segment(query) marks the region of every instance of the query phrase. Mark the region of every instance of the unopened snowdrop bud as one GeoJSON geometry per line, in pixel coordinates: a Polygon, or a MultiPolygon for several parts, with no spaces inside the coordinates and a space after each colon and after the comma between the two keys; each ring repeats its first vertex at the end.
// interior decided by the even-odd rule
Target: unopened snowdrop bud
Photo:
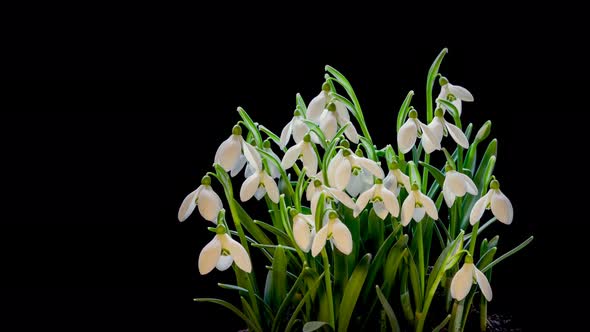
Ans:
{"type": "Polygon", "coordinates": [[[494,216],[501,222],[508,225],[512,223],[513,217],[513,208],[509,199],[504,195],[500,189],[500,183],[495,179],[490,182],[490,190],[476,202],[471,211],[470,220],[471,225],[473,225],[480,220],[486,209],[491,209],[494,216]]]}
{"type": "Polygon", "coordinates": [[[204,247],[200,253],[198,261],[199,274],[204,275],[210,272],[215,268],[221,271],[226,271],[234,262],[242,270],[248,273],[250,273],[252,269],[250,258],[244,247],[238,242],[232,239],[227,233],[224,227],[220,225],[217,229],[217,233],[211,241],[204,247]]]}
{"type": "Polygon", "coordinates": [[[283,129],[280,136],[280,145],[281,149],[285,148],[291,136],[292,136],[295,143],[300,143],[305,135],[309,132],[309,129],[303,120],[304,118],[300,110],[296,108],[294,115],[292,119],[283,129]]]}
{"type": "Polygon", "coordinates": [[[435,204],[430,197],[421,193],[417,184],[412,184],[411,190],[402,205],[401,212],[401,223],[403,226],[407,226],[413,218],[416,222],[420,222],[426,213],[433,219],[438,220],[438,212],[435,204]]]}
{"type": "Polygon", "coordinates": [[[447,206],[451,207],[454,203],[456,197],[463,197],[467,193],[474,195],[478,195],[478,190],[475,184],[469,176],[451,169],[451,166],[447,164],[445,167],[446,171],[445,178],[442,191],[447,206]]]}
{"type": "Polygon", "coordinates": [[[292,167],[297,160],[300,159],[305,167],[307,176],[311,177],[316,175],[317,171],[318,163],[318,159],[311,141],[310,135],[306,134],[301,142],[298,143],[287,150],[281,162],[281,166],[286,170],[292,167]]]}
{"type": "Polygon", "coordinates": [[[399,204],[395,194],[384,186],[382,179],[376,179],[374,186],[360,195],[356,202],[358,209],[354,211],[354,217],[357,217],[364,208],[365,208],[369,201],[372,201],[374,210],[378,217],[384,220],[389,213],[396,218],[399,214],[399,204]]]}
{"type": "Polygon", "coordinates": [[[294,209],[291,210],[291,215],[293,219],[293,233],[296,243],[300,247],[302,251],[307,252],[311,249],[312,241],[315,234],[315,229],[314,220],[312,215],[306,215],[299,213],[294,209]]]}
{"type": "Polygon", "coordinates": [[[473,95],[469,91],[463,87],[451,84],[446,77],[440,76],[439,83],[441,87],[441,90],[439,94],[438,99],[448,100],[455,106],[460,114],[462,110],[462,101],[470,102],[474,101],[473,95]]]}
{"type": "Polygon", "coordinates": [[[488,280],[484,273],[481,272],[473,263],[472,256],[466,256],[464,264],[454,276],[451,283],[451,295],[455,300],[460,301],[464,299],[468,295],[475,280],[486,300],[491,301],[493,297],[492,289],[488,280]]]}
{"type": "Polygon", "coordinates": [[[346,255],[348,255],[352,252],[353,246],[352,236],[350,231],[342,221],[338,217],[337,213],[330,210],[327,223],[318,231],[313,240],[312,249],[312,256],[317,256],[325,246],[327,240],[330,240],[335,247],[341,252],[346,255]]]}
{"type": "Polygon", "coordinates": [[[491,129],[492,122],[489,120],[484,123],[484,124],[479,130],[475,138],[475,141],[480,142],[487,138],[489,136],[491,129]]]}
{"type": "Polygon", "coordinates": [[[200,186],[194,191],[189,194],[183,201],[178,213],[178,218],[181,222],[186,220],[192,213],[197,206],[202,217],[216,224],[218,212],[223,208],[222,201],[212,188],[210,185],[212,180],[207,175],[202,178],[200,186]]]}
{"type": "Polygon", "coordinates": [[[417,113],[415,109],[411,109],[408,115],[408,119],[400,128],[397,136],[398,148],[402,153],[406,153],[410,151],[414,145],[419,134],[421,134],[423,138],[426,136],[429,142],[431,142],[433,146],[433,149],[440,150],[440,142],[432,132],[430,128],[421,122],[417,117],[417,113]]]}

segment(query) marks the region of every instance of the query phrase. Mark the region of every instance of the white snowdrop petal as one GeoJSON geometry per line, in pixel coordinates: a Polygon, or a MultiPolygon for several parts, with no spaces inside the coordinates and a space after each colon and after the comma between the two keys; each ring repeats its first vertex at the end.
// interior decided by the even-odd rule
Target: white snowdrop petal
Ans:
{"type": "Polygon", "coordinates": [[[451,282],[451,293],[452,297],[458,301],[462,300],[466,297],[470,290],[472,286],[473,282],[473,271],[474,267],[473,264],[465,263],[460,270],[456,273],[451,282]]]}
{"type": "MultiPolygon", "coordinates": [[[[238,161],[231,170],[230,175],[232,177],[236,176],[243,168],[246,164],[247,162],[246,158],[242,155],[241,154],[238,160],[238,161]]],[[[247,178],[250,175],[246,175],[247,178]]]]}
{"type": "Polygon", "coordinates": [[[292,130],[292,125],[295,120],[293,119],[289,122],[288,122],[281,132],[280,139],[280,146],[282,150],[287,144],[290,138],[292,130]]]}
{"type": "Polygon", "coordinates": [[[451,93],[456,97],[464,101],[470,102],[474,101],[474,98],[472,94],[465,88],[461,86],[456,85],[448,84],[450,93],[451,93]]]}
{"type": "Polygon", "coordinates": [[[306,190],[306,198],[310,203],[312,199],[317,190],[314,184],[314,180],[312,179],[309,183],[306,190]]]}
{"type": "Polygon", "coordinates": [[[320,229],[314,237],[311,250],[312,250],[312,256],[315,257],[319,254],[324,247],[327,239],[328,231],[328,224],[320,229]]]}
{"type": "Polygon", "coordinates": [[[383,179],[385,176],[384,172],[380,166],[379,164],[378,164],[374,161],[370,159],[362,157],[356,157],[355,155],[354,159],[356,164],[360,165],[363,168],[375,176],[380,179],[383,179]]]}
{"type": "Polygon", "coordinates": [[[390,169],[388,173],[386,176],[383,181],[383,184],[385,188],[393,192],[394,191],[397,189],[397,179],[396,177],[390,169]]]}
{"type": "Polygon", "coordinates": [[[470,224],[473,225],[480,220],[484,213],[491,196],[491,191],[477,200],[472,209],[470,215],[470,224]]]}
{"type": "Polygon", "coordinates": [[[311,120],[315,122],[318,122],[321,115],[325,107],[326,101],[326,94],[323,90],[318,95],[311,100],[307,107],[307,112],[306,117],[311,120]]]}
{"type": "Polygon", "coordinates": [[[246,158],[248,162],[254,169],[258,171],[262,169],[262,162],[261,157],[258,151],[250,144],[244,141],[243,146],[243,153],[246,158]]]}
{"type": "Polygon", "coordinates": [[[265,188],[268,196],[275,204],[280,202],[279,201],[279,191],[278,187],[273,178],[263,171],[261,174],[261,181],[265,188]]]}
{"type": "Polygon", "coordinates": [[[202,276],[212,271],[216,266],[221,254],[222,245],[217,235],[201,250],[199,255],[198,264],[199,271],[202,276]]]}
{"type": "Polygon", "coordinates": [[[414,212],[412,218],[417,222],[423,221],[422,220],[426,214],[426,212],[424,208],[422,207],[416,207],[414,210],[414,212]]]}
{"type": "Polygon", "coordinates": [[[457,98],[450,103],[453,104],[457,110],[459,114],[459,117],[462,113],[462,100],[457,98]]]}
{"type": "Polygon", "coordinates": [[[392,216],[397,217],[398,217],[399,213],[399,204],[397,199],[395,195],[390,191],[384,188],[383,188],[380,193],[381,196],[386,209],[387,209],[392,216]]]}
{"type": "Polygon", "coordinates": [[[249,163],[247,163],[244,174],[245,177],[247,178],[256,173],[257,173],[256,169],[249,163]]]}
{"type": "Polygon", "coordinates": [[[358,210],[354,212],[354,217],[357,217],[360,212],[365,209],[368,203],[373,197],[375,191],[375,187],[373,186],[368,190],[362,193],[358,198],[356,202],[357,207],[358,205],[358,210]]]}
{"type": "Polygon", "coordinates": [[[415,143],[417,138],[417,128],[415,123],[413,119],[408,119],[400,129],[397,136],[398,147],[401,152],[405,154],[411,150],[415,143]]]}
{"type": "Polygon", "coordinates": [[[389,212],[388,211],[385,207],[384,203],[380,201],[376,201],[378,202],[374,202],[373,206],[373,210],[374,210],[376,215],[382,220],[384,220],[387,216],[389,212]]]}
{"type": "Polygon", "coordinates": [[[423,135],[421,139],[421,143],[423,147],[425,152],[428,154],[430,154],[436,150],[436,145],[425,135],[423,135]]]}
{"type": "Polygon", "coordinates": [[[336,111],[340,120],[342,125],[350,121],[350,118],[347,107],[341,102],[339,101],[335,101],[336,111]]]}
{"type": "Polygon", "coordinates": [[[344,190],[348,184],[350,180],[352,171],[350,161],[343,159],[336,168],[332,177],[334,182],[329,184],[340,190],[344,190]]]}
{"type": "Polygon", "coordinates": [[[296,215],[293,220],[293,233],[295,240],[297,244],[301,249],[301,250],[308,253],[311,247],[312,239],[310,226],[304,219],[299,216],[301,215],[296,215]]]}
{"type": "Polygon", "coordinates": [[[332,241],[333,243],[339,251],[348,256],[352,251],[353,247],[353,243],[352,236],[350,231],[345,224],[338,220],[338,221],[333,222],[332,227],[332,241]]]}
{"type": "Polygon", "coordinates": [[[434,202],[431,198],[424,194],[420,193],[420,201],[422,204],[426,212],[433,220],[437,220],[438,218],[438,212],[436,206],[434,202]]]}
{"type": "MultiPolygon", "coordinates": [[[[452,207],[456,198],[456,195],[449,190],[449,188],[443,185],[443,189],[442,190],[445,201],[448,207],[452,207]]],[[[446,185],[446,181],[445,179],[445,183],[446,185]]]]}
{"type": "Polygon", "coordinates": [[[415,199],[414,194],[410,193],[403,202],[401,212],[402,220],[401,218],[401,223],[403,226],[407,226],[410,222],[414,214],[415,204],[415,199]]]}
{"type": "Polygon", "coordinates": [[[459,173],[465,184],[467,193],[471,194],[472,195],[476,195],[478,194],[478,190],[477,187],[473,181],[468,175],[461,173],[459,173]]]}
{"type": "Polygon", "coordinates": [[[499,221],[505,224],[510,225],[513,219],[513,208],[511,203],[507,197],[498,189],[494,191],[491,197],[491,207],[492,213],[496,216],[499,221]]]}
{"type": "Polygon", "coordinates": [[[340,149],[336,155],[332,158],[328,164],[327,174],[330,185],[334,185],[336,181],[335,179],[336,171],[336,170],[342,161],[343,162],[347,159],[344,159],[342,149],[340,149]]]}
{"type": "Polygon", "coordinates": [[[219,164],[224,170],[229,171],[234,167],[239,160],[241,153],[241,136],[232,134],[231,136],[220,145],[215,155],[214,159],[215,163],[219,164]]]}
{"type": "Polygon", "coordinates": [[[448,122],[446,122],[446,126],[449,133],[455,142],[459,145],[466,149],[469,147],[469,143],[464,133],[456,126],[448,122]]]}
{"type": "Polygon", "coordinates": [[[347,207],[354,210],[357,206],[352,199],[347,194],[340,190],[333,188],[327,188],[329,193],[341,203],[347,207]]]}
{"type": "Polygon", "coordinates": [[[320,128],[324,134],[326,140],[330,141],[334,138],[336,133],[338,129],[337,122],[334,112],[326,111],[325,113],[320,120],[320,128]]]}
{"type": "Polygon", "coordinates": [[[422,131],[422,137],[426,136],[429,141],[430,142],[431,142],[435,150],[439,150],[441,149],[440,140],[436,138],[438,137],[429,127],[420,122],[419,124],[422,131]]]}
{"type": "Polygon", "coordinates": [[[222,234],[227,238],[224,242],[225,249],[229,251],[234,261],[239,268],[248,273],[250,273],[252,269],[250,258],[247,252],[243,246],[238,242],[230,237],[226,234],[222,234]]]}
{"type": "Polygon", "coordinates": [[[259,201],[266,195],[266,189],[264,187],[260,186],[256,191],[254,195],[255,199],[259,201]]]}
{"type": "Polygon", "coordinates": [[[199,186],[197,189],[187,195],[183,201],[180,207],[178,214],[178,220],[181,222],[185,221],[193,212],[196,206],[196,201],[198,193],[202,190],[202,186],[199,186]]]}
{"type": "Polygon", "coordinates": [[[221,255],[216,265],[216,268],[220,271],[224,271],[228,269],[233,264],[233,260],[232,256],[228,255],[221,255]]]}
{"type": "Polygon", "coordinates": [[[218,214],[222,207],[220,198],[213,190],[210,186],[205,186],[204,184],[203,188],[198,195],[198,199],[197,203],[199,211],[202,217],[209,221],[216,223],[218,214]]]}
{"type": "Polygon", "coordinates": [[[310,143],[306,143],[304,142],[301,150],[302,156],[303,165],[306,169],[306,173],[308,177],[316,176],[317,171],[318,161],[317,156],[310,143]]]}
{"type": "Polygon", "coordinates": [[[357,131],[355,127],[352,122],[349,121],[347,122],[348,126],[344,132],[345,135],[352,143],[357,144],[359,141],[359,136],[357,131]]]}
{"type": "Polygon", "coordinates": [[[479,287],[487,301],[491,301],[493,297],[491,286],[485,274],[475,267],[474,268],[474,272],[477,283],[479,287]]]}
{"type": "Polygon", "coordinates": [[[444,186],[454,194],[457,196],[462,197],[464,196],[467,190],[464,178],[463,178],[459,172],[455,171],[448,171],[445,177],[444,186]]]}
{"type": "Polygon", "coordinates": [[[408,193],[412,192],[411,191],[411,186],[409,176],[405,174],[398,169],[394,169],[396,170],[393,170],[394,174],[396,177],[398,182],[402,183],[408,193]]]}
{"type": "Polygon", "coordinates": [[[301,152],[303,146],[303,142],[301,142],[289,148],[286,152],[281,162],[281,165],[285,170],[291,168],[297,159],[298,159],[301,152]]]}
{"type": "Polygon", "coordinates": [[[243,203],[244,202],[250,199],[254,195],[258,188],[260,183],[260,178],[259,173],[256,173],[247,178],[246,179],[243,183],[240,190],[240,199],[243,203]]]}
{"type": "Polygon", "coordinates": [[[305,123],[298,117],[297,117],[293,119],[292,126],[292,132],[293,138],[296,143],[300,143],[304,138],[307,133],[308,133],[309,129],[305,123]]]}

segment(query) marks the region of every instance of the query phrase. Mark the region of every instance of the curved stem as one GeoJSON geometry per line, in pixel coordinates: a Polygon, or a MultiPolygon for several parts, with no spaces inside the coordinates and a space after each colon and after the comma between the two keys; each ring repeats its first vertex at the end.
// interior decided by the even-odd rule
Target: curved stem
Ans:
{"type": "Polygon", "coordinates": [[[330,319],[329,323],[333,330],[335,328],[335,324],[334,305],[332,291],[331,279],[330,272],[330,265],[327,253],[325,247],[322,251],[322,256],[324,267],[324,276],[326,291],[326,295],[328,298],[328,303],[329,319],[330,319]]]}

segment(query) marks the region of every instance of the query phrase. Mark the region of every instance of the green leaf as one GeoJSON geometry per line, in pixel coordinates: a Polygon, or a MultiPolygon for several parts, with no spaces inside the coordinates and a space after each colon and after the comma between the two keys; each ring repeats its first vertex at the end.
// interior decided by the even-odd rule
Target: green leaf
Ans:
{"type": "Polygon", "coordinates": [[[439,185],[440,186],[442,187],[445,179],[445,177],[440,170],[434,167],[427,163],[420,161],[419,164],[428,169],[428,171],[432,174],[439,185]]]}
{"type": "Polygon", "coordinates": [[[318,330],[324,326],[329,324],[327,322],[317,321],[312,321],[305,323],[305,325],[303,327],[303,332],[310,332],[318,330]]]}
{"type": "MultiPolygon", "coordinates": [[[[366,302],[370,293],[372,290],[372,285],[376,277],[378,272],[384,267],[384,263],[386,259],[392,245],[396,239],[396,232],[394,231],[385,239],[379,247],[375,256],[372,260],[366,280],[367,287],[365,287],[362,296],[363,302],[366,302]]],[[[384,223],[375,215],[379,221],[371,220],[371,213],[369,219],[369,224],[374,223],[378,223],[382,225],[384,223]]],[[[399,242],[403,242],[405,238],[401,237],[399,242]]],[[[372,211],[373,215],[375,213],[372,211]]]]}
{"type": "Polygon", "coordinates": [[[348,328],[353,311],[367,275],[371,261],[371,254],[366,254],[360,261],[353,272],[345,289],[340,306],[338,317],[338,332],[344,332],[348,331],[348,328]]]}
{"type": "Polygon", "coordinates": [[[317,277],[315,282],[311,286],[305,294],[303,298],[294,310],[290,319],[285,329],[285,332],[290,332],[304,304],[314,296],[318,287],[323,279],[325,272],[321,272],[323,273],[317,277]]]}
{"type": "Polygon", "coordinates": [[[444,57],[448,52],[448,48],[444,48],[438,55],[432,64],[428,72],[426,88],[427,120],[429,124],[433,117],[433,112],[432,93],[434,85],[435,80],[439,70],[439,68],[444,57]]]}
{"type": "Polygon", "coordinates": [[[275,156],[272,155],[266,151],[262,149],[258,148],[255,149],[266,159],[271,162],[276,166],[280,173],[282,178],[286,181],[286,185],[288,197],[292,197],[296,196],[291,185],[289,181],[289,178],[286,172],[281,165],[281,161],[276,159],[275,156]]]}
{"type": "Polygon", "coordinates": [[[529,244],[534,239],[533,235],[516,247],[498,258],[481,270],[481,272],[485,273],[487,271],[497,264],[521,250],[529,244]]]}
{"type": "Polygon", "coordinates": [[[453,169],[457,170],[457,167],[455,162],[455,158],[453,158],[446,149],[447,148],[442,148],[443,151],[445,156],[448,163],[453,169]]]}
{"type": "Polygon", "coordinates": [[[271,304],[271,308],[277,309],[284,299],[287,293],[287,277],[286,273],[287,269],[287,259],[284,247],[280,245],[276,247],[274,253],[274,257],[272,267],[271,304]]]}
{"type": "Polygon", "coordinates": [[[259,125],[258,127],[260,131],[264,132],[265,134],[279,146],[281,145],[280,142],[280,137],[274,133],[264,126],[263,125],[259,125]]]}
{"type": "Polygon", "coordinates": [[[409,108],[414,92],[413,90],[410,90],[402,103],[398,112],[396,131],[399,132],[399,131],[405,120],[410,108],[409,108]]]}
{"type": "Polygon", "coordinates": [[[440,324],[435,327],[432,332],[438,332],[442,330],[442,329],[446,327],[446,326],[449,322],[451,317],[451,314],[448,314],[443,320],[440,324]]]}
{"type": "Polygon", "coordinates": [[[392,332],[400,332],[401,330],[396,316],[391,306],[381,291],[378,285],[376,285],[375,288],[378,298],[382,305],[389,320],[390,325],[392,329],[392,332]]]}
{"type": "Polygon", "coordinates": [[[254,313],[254,311],[250,305],[247,301],[243,296],[240,296],[240,299],[245,312],[247,313],[247,315],[256,326],[256,330],[262,331],[263,330],[258,321],[259,317],[254,313]]]}
{"type": "MultiPolygon", "coordinates": [[[[240,294],[248,294],[249,291],[245,288],[230,284],[218,283],[218,286],[223,289],[230,290],[234,290],[240,292],[240,294]]],[[[268,316],[274,319],[274,315],[271,309],[270,308],[258,294],[255,294],[256,297],[263,306],[268,316]]]]}
{"type": "Polygon", "coordinates": [[[296,101],[297,107],[299,107],[302,113],[304,118],[306,117],[307,109],[305,102],[299,92],[296,95],[296,101]]]}
{"type": "Polygon", "coordinates": [[[447,109],[452,116],[454,120],[455,125],[460,129],[462,129],[462,126],[458,109],[450,102],[446,100],[442,99],[437,99],[437,103],[438,102],[446,106],[447,109]]]}
{"type": "Polygon", "coordinates": [[[310,129],[312,131],[317,135],[319,139],[322,146],[323,147],[325,147],[326,141],[326,140],[325,136],[320,128],[317,124],[312,121],[304,119],[305,120],[302,120],[310,129]]]}
{"type": "Polygon", "coordinates": [[[255,224],[272,233],[279,238],[283,239],[285,241],[289,242],[291,241],[288,235],[284,233],[284,232],[273,226],[269,224],[262,221],[257,220],[253,220],[255,224]]]}
{"type": "Polygon", "coordinates": [[[304,268],[289,291],[289,293],[284,297],[282,302],[280,306],[277,311],[276,318],[273,323],[272,327],[272,331],[280,331],[280,326],[286,312],[296,293],[300,288],[305,280],[305,276],[308,274],[309,268],[304,268]]]}
{"type": "Polygon", "coordinates": [[[258,331],[262,332],[263,331],[256,326],[249,318],[236,307],[228,302],[219,299],[213,298],[197,298],[193,301],[200,302],[207,302],[217,304],[222,306],[228,309],[238,316],[240,318],[247,324],[250,329],[251,327],[254,331],[258,331]]]}
{"type": "Polygon", "coordinates": [[[261,244],[272,244],[272,242],[260,228],[256,225],[252,219],[243,208],[236,200],[232,198],[232,207],[235,211],[235,216],[232,211],[232,215],[234,218],[238,217],[240,221],[246,230],[252,235],[255,240],[261,244]]]}
{"type": "Polygon", "coordinates": [[[253,134],[256,142],[256,145],[261,146],[262,146],[262,138],[256,124],[254,122],[247,113],[242,107],[238,107],[237,110],[239,114],[242,118],[245,125],[249,131],[249,132],[253,134]]]}
{"type": "Polygon", "coordinates": [[[412,184],[415,184],[419,186],[417,187],[420,187],[421,181],[421,177],[416,165],[415,164],[413,161],[409,161],[407,164],[407,165],[409,169],[410,180],[412,184]]]}

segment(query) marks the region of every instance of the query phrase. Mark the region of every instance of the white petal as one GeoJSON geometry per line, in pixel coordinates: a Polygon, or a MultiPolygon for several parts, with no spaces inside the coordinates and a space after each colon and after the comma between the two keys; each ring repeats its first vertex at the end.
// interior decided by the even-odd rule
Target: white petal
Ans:
{"type": "Polygon", "coordinates": [[[467,193],[471,194],[472,195],[476,195],[478,194],[478,190],[475,184],[471,178],[467,175],[462,173],[459,173],[463,180],[465,184],[467,193]]]}
{"type": "Polygon", "coordinates": [[[359,165],[368,171],[375,176],[380,179],[384,179],[385,175],[381,167],[374,161],[370,159],[362,157],[352,156],[353,160],[354,160],[355,164],[359,165]]]}
{"type": "Polygon", "coordinates": [[[351,174],[348,184],[345,189],[349,193],[351,197],[356,197],[360,194],[370,189],[372,185],[370,182],[368,184],[366,178],[369,177],[371,182],[373,177],[369,174],[362,171],[357,175],[351,174]]]}
{"type": "Polygon", "coordinates": [[[301,152],[304,142],[301,142],[289,148],[286,152],[281,162],[281,165],[285,170],[291,168],[301,153],[301,152]]]}
{"type": "Polygon", "coordinates": [[[219,235],[225,238],[222,241],[224,249],[228,250],[233,259],[238,267],[244,271],[250,273],[252,269],[250,258],[247,252],[243,246],[238,242],[234,240],[227,234],[219,235]]]}
{"type": "Polygon", "coordinates": [[[450,191],[448,187],[446,185],[446,179],[444,185],[443,183],[443,188],[442,190],[445,201],[448,207],[452,207],[456,198],[456,195],[450,191]]]}
{"type": "Polygon", "coordinates": [[[269,198],[276,204],[279,203],[279,192],[277,184],[275,182],[272,177],[267,174],[266,172],[262,172],[261,175],[261,181],[265,188],[269,198]]]}
{"type": "MultiPolygon", "coordinates": [[[[277,180],[280,176],[280,172],[278,168],[274,162],[269,162],[268,165],[270,170],[270,174],[273,178],[277,178],[277,180]]],[[[272,156],[277,160],[282,160],[270,149],[266,149],[266,152],[270,154],[272,156]]]]}
{"type": "Polygon", "coordinates": [[[317,156],[313,148],[310,143],[304,142],[301,150],[302,156],[303,165],[306,169],[306,173],[308,177],[316,176],[318,163],[317,156]]]}
{"type": "Polygon", "coordinates": [[[224,271],[228,269],[233,264],[233,260],[232,256],[228,255],[224,256],[225,255],[221,255],[216,265],[216,268],[220,271],[224,271]]]}
{"type": "Polygon", "coordinates": [[[339,101],[335,101],[336,111],[340,120],[342,125],[350,121],[350,117],[348,112],[348,108],[343,103],[339,101]]]}
{"type": "Polygon", "coordinates": [[[464,133],[459,128],[452,124],[448,122],[446,122],[446,126],[449,133],[455,142],[459,145],[466,149],[469,147],[469,143],[464,133]]]}
{"type": "Polygon", "coordinates": [[[493,190],[494,192],[491,198],[491,208],[492,212],[498,219],[501,222],[508,225],[512,223],[513,217],[513,208],[511,203],[509,199],[499,190],[493,190]]]}
{"type": "Polygon", "coordinates": [[[254,196],[258,201],[262,199],[266,194],[266,189],[264,187],[260,186],[256,191],[254,195],[254,196]]]}
{"type": "Polygon", "coordinates": [[[409,176],[405,174],[398,169],[396,169],[392,171],[396,177],[398,182],[402,183],[408,193],[412,192],[411,191],[411,186],[409,176]]]}
{"type": "Polygon", "coordinates": [[[316,191],[311,200],[310,209],[313,215],[315,216],[317,208],[317,207],[321,193],[320,191],[316,191]]]}
{"type": "Polygon", "coordinates": [[[296,117],[293,119],[292,126],[292,132],[293,138],[296,143],[300,143],[304,138],[304,136],[308,133],[309,129],[305,123],[301,120],[301,117],[296,117]]]}
{"type": "Polygon", "coordinates": [[[353,246],[352,236],[349,230],[344,223],[338,220],[332,224],[332,236],[333,240],[332,241],[338,250],[344,254],[348,255],[352,252],[353,246]]]}
{"type": "Polygon", "coordinates": [[[249,163],[248,162],[245,170],[244,175],[247,178],[254,174],[259,172],[249,163]]]}
{"type": "Polygon", "coordinates": [[[385,207],[384,203],[380,201],[376,201],[378,202],[374,202],[373,207],[374,210],[376,215],[382,220],[384,220],[387,216],[389,213],[387,209],[385,207]]]}
{"type": "Polygon", "coordinates": [[[348,126],[344,132],[345,136],[353,143],[357,144],[359,141],[359,136],[357,131],[352,122],[349,121],[347,122],[348,126]]]}
{"type": "Polygon", "coordinates": [[[328,180],[330,185],[334,186],[336,181],[335,179],[336,171],[341,162],[345,160],[343,156],[343,151],[339,150],[337,154],[332,158],[328,164],[327,174],[328,180]]]}
{"type": "Polygon", "coordinates": [[[477,283],[479,286],[483,294],[487,301],[491,301],[493,297],[492,289],[488,280],[484,273],[483,273],[475,267],[474,268],[474,272],[477,283]]]}
{"type": "Polygon", "coordinates": [[[365,209],[365,208],[369,201],[373,198],[375,190],[375,185],[368,190],[362,193],[358,198],[356,202],[356,203],[358,207],[358,211],[355,211],[354,216],[355,217],[357,217],[360,212],[365,209]]]}
{"type": "Polygon", "coordinates": [[[420,202],[423,206],[426,212],[433,220],[437,220],[438,218],[438,212],[435,204],[431,198],[424,194],[420,193],[420,202]]]}
{"type": "Polygon", "coordinates": [[[490,201],[492,192],[490,190],[488,193],[477,200],[472,209],[470,215],[470,224],[473,225],[480,220],[484,213],[486,208],[490,201]]]}
{"type": "Polygon", "coordinates": [[[292,125],[294,121],[294,119],[292,119],[283,129],[280,136],[280,146],[282,150],[287,144],[290,138],[292,130],[292,125]]]}
{"type": "Polygon", "coordinates": [[[451,192],[457,196],[462,197],[464,196],[467,190],[466,184],[464,178],[461,176],[462,174],[456,171],[448,171],[445,176],[445,180],[443,186],[451,192]]]}
{"type": "Polygon", "coordinates": [[[312,256],[315,257],[319,254],[324,247],[327,239],[328,231],[328,225],[326,225],[319,230],[313,240],[312,249],[311,247],[312,252],[312,256]]]}
{"type": "Polygon", "coordinates": [[[410,222],[414,214],[415,206],[415,199],[414,195],[410,192],[410,193],[403,202],[401,210],[401,214],[402,218],[401,223],[403,226],[407,226],[410,222]]]}
{"type": "MultiPolygon", "coordinates": [[[[236,176],[242,169],[247,162],[246,158],[242,155],[241,154],[238,160],[238,161],[231,170],[230,174],[232,178],[233,177],[236,176]]],[[[248,174],[246,177],[249,176],[248,174]]]]}
{"type": "Polygon", "coordinates": [[[202,276],[212,271],[216,266],[221,254],[222,245],[217,235],[201,250],[199,255],[198,264],[199,271],[202,276]]]}
{"type": "Polygon", "coordinates": [[[422,123],[418,121],[421,129],[422,131],[422,137],[426,136],[429,142],[431,143],[435,150],[440,150],[441,148],[440,141],[437,137],[437,133],[436,135],[429,127],[422,123]]]}
{"type": "Polygon", "coordinates": [[[346,159],[343,159],[335,170],[333,175],[334,183],[329,184],[333,186],[340,190],[344,190],[348,184],[350,180],[352,171],[350,162],[346,159]]]}
{"type": "Polygon", "coordinates": [[[399,203],[395,195],[390,191],[384,188],[383,187],[380,193],[381,197],[386,208],[392,216],[397,217],[398,217],[399,213],[399,203]]]}
{"type": "Polygon", "coordinates": [[[452,280],[451,285],[451,293],[452,297],[458,301],[462,300],[466,297],[470,290],[472,286],[473,282],[473,273],[474,265],[471,263],[465,263],[461,269],[456,273],[452,280]]]}
{"type": "Polygon", "coordinates": [[[293,218],[293,233],[296,243],[300,247],[302,251],[307,252],[310,250],[312,241],[312,235],[310,226],[306,220],[299,214],[293,218]]]}
{"type": "Polygon", "coordinates": [[[202,217],[209,221],[216,223],[218,214],[222,208],[222,204],[221,200],[217,194],[213,190],[210,186],[205,186],[204,184],[203,188],[197,196],[197,203],[199,211],[202,217]]]}
{"type": "Polygon", "coordinates": [[[241,153],[241,136],[232,134],[231,136],[220,145],[215,155],[214,159],[215,163],[219,164],[224,170],[229,171],[234,167],[239,160],[241,153]]]}
{"type": "Polygon", "coordinates": [[[321,114],[325,107],[326,101],[326,94],[323,90],[318,95],[311,100],[307,108],[307,112],[306,117],[311,120],[315,122],[318,122],[321,114]]]}
{"type": "Polygon", "coordinates": [[[249,164],[254,167],[258,171],[262,169],[262,162],[261,157],[258,151],[250,144],[244,141],[242,146],[244,155],[246,158],[249,164]]]}
{"type": "Polygon", "coordinates": [[[462,111],[462,103],[461,99],[458,99],[458,98],[451,102],[455,107],[460,115],[461,115],[462,111]]]}
{"type": "Polygon", "coordinates": [[[424,217],[426,213],[425,209],[422,207],[416,207],[414,210],[413,216],[412,217],[416,222],[420,222],[424,217]]]}
{"type": "Polygon", "coordinates": [[[244,202],[250,199],[254,195],[260,184],[260,178],[259,173],[255,173],[246,179],[243,183],[240,190],[240,198],[242,202],[244,202]]]}
{"type": "Polygon", "coordinates": [[[443,126],[440,121],[439,117],[435,117],[427,127],[429,128],[431,136],[426,135],[422,135],[422,139],[421,141],[424,148],[425,152],[429,154],[438,149],[439,149],[443,135],[443,126]]]}
{"type": "Polygon", "coordinates": [[[417,137],[417,128],[415,123],[413,119],[409,118],[400,129],[397,136],[398,148],[402,153],[406,153],[410,151],[414,145],[416,141],[417,137]]]}
{"type": "Polygon", "coordinates": [[[390,169],[386,177],[384,178],[383,183],[384,187],[389,190],[393,192],[393,191],[397,190],[397,179],[396,177],[390,169]]]}
{"type": "Polygon", "coordinates": [[[449,91],[456,97],[464,101],[470,102],[474,101],[474,97],[473,96],[468,90],[461,86],[449,84],[449,91]]]}
{"type": "Polygon", "coordinates": [[[317,189],[314,184],[314,180],[312,179],[309,183],[306,189],[306,198],[310,203],[312,199],[317,191],[317,189]]]}
{"type": "Polygon", "coordinates": [[[203,186],[199,186],[197,189],[187,195],[183,201],[180,207],[178,214],[178,218],[180,222],[184,221],[191,215],[194,210],[196,206],[196,202],[197,194],[201,191],[203,186]]]}
{"type": "Polygon", "coordinates": [[[430,154],[436,150],[436,145],[425,135],[423,135],[421,139],[421,143],[423,147],[425,152],[428,154],[430,154]]]}
{"type": "Polygon", "coordinates": [[[341,203],[347,207],[354,210],[357,206],[352,199],[347,194],[340,190],[333,188],[327,188],[328,192],[341,203]]]}
{"type": "Polygon", "coordinates": [[[324,134],[326,140],[330,141],[334,138],[337,131],[337,120],[335,116],[334,112],[326,111],[322,116],[320,119],[320,128],[324,134]]]}

